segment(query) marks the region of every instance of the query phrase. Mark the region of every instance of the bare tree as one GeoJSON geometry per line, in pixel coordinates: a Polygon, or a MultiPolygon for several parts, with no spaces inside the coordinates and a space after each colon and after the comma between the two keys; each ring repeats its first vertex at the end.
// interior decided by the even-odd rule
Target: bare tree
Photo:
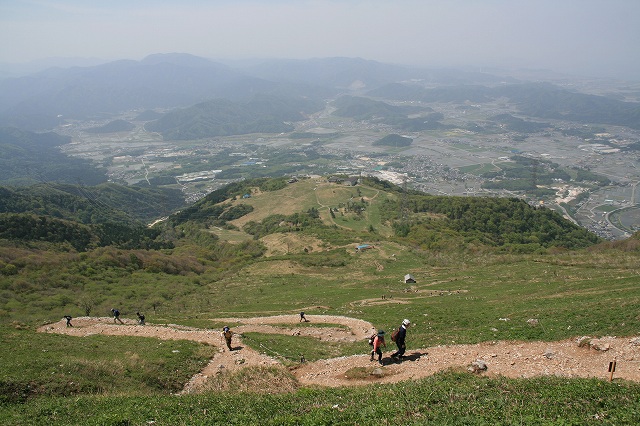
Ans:
{"type": "Polygon", "coordinates": [[[156,313],[157,308],[161,306],[163,304],[161,300],[157,299],[155,299],[151,301],[151,303],[154,313],[156,313]]]}
{"type": "Polygon", "coordinates": [[[77,304],[80,308],[84,310],[85,316],[89,316],[94,307],[96,303],[95,299],[89,296],[86,295],[81,297],[77,303],[77,304]]]}

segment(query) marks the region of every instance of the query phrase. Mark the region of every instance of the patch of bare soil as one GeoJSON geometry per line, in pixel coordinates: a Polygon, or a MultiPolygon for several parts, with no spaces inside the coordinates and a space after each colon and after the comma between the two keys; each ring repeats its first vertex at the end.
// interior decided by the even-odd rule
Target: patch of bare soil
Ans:
{"type": "Polygon", "coordinates": [[[323,241],[311,236],[302,236],[291,233],[274,233],[261,238],[261,240],[267,248],[265,255],[268,257],[290,253],[301,253],[305,250],[312,252],[317,252],[325,250],[323,247],[323,241]]]}
{"type": "Polygon", "coordinates": [[[193,377],[186,385],[182,393],[198,392],[204,389],[208,378],[226,372],[232,372],[248,366],[275,366],[284,368],[276,359],[266,356],[242,343],[242,332],[258,332],[310,336],[323,340],[351,342],[363,341],[363,355],[336,358],[302,363],[290,370],[301,384],[332,387],[387,383],[418,379],[448,369],[469,369],[473,362],[480,360],[488,368],[476,374],[517,378],[529,378],[537,376],[592,377],[608,380],[612,377],[609,368],[610,362],[617,361],[613,378],[640,382],[640,338],[622,337],[603,337],[596,339],[584,339],[580,345],[576,339],[553,342],[510,342],[506,341],[488,342],[470,345],[445,345],[416,349],[411,349],[411,328],[408,333],[406,359],[394,362],[390,356],[396,345],[389,341],[384,354],[382,366],[370,360],[366,339],[375,328],[370,323],[357,319],[339,316],[319,315],[307,316],[312,323],[338,324],[343,327],[299,327],[300,318],[298,314],[248,318],[220,318],[215,321],[238,325],[232,328],[236,334],[232,344],[233,351],[228,351],[219,331],[172,325],[138,325],[132,320],[124,320],[125,324],[114,324],[112,318],[81,317],[73,320],[74,327],[66,327],[65,320],[40,327],[37,331],[82,336],[97,334],[110,335],[130,335],[170,339],[186,339],[205,343],[218,348],[218,352],[204,369],[193,377]],[[371,370],[372,374],[366,377],[348,374],[355,369],[371,370]]]}
{"type": "Polygon", "coordinates": [[[403,304],[407,304],[411,303],[407,299],[397,298],[393,298],[390,297],[386,298],[376,298],[364,299],[356,301],[350,302],[349,306],[354,307],[380,305],[397,304],[395,305],[403,304]]]}

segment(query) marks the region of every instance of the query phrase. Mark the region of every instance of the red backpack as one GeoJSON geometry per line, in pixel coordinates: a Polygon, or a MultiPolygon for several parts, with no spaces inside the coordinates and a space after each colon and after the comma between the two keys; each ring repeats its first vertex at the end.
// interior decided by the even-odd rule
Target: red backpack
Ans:
{"type": "Polygon", "coordinates": [[[373,346],[373,344],[374,340],[377,335],[377,333],[375,333],[371,335],[368,340],[369,345],[373,346]]]}

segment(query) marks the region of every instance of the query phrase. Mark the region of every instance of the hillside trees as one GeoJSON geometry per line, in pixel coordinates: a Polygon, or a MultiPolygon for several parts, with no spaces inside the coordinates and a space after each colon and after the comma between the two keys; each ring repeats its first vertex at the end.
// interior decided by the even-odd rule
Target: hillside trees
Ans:
{"type": "Polygon", "coordinates": [[[125,186],[109,183],[89,187],[80,185],[46,183],[20,187],[0,187],[0,213],[31,213],[44,215],[76,221],[86,224],[104,223],[109,221],[131,223],[151,221],[180,208],[184,202],[180,191],[175,189],[145,188],[133,186],[125,186]]]}
{"type": "Polygon", "coordinates": [[[232,220],[237,219],[251,212],[254,208],[250,205],[241,203],[233,205],[227,201],[231,199],[241,198],[246,196],[250,197],[256,187],[263,192],[277,191],[287,186],[287,178],[283,177],[279,178],[259,178],[240,181],[229,184],[210,193],[205,197],[192,205],[169,217],[168,222],[172,227],[190,221],[195,221],[207,224],[214,224],[217,226],[226,226],[226,222],[232,220]]]}
{"type": "Polygon", "coordinates": [[[252,133],[274,133],[287,132],[295,129],[290,123],[304,119],[302,112],[311,113],[321,110],[323,106],[322,102],[308,98],[259,94],[245,102],[235,102],[225,99],[217,99],[201,103],[188,108],[169,112],[157,120],[146,124],[149,130],[162,133],[165,139],[174,140],[187,140],[218,136],[236,135],[252,133]]]}
{"type": "Polygon", "coordinates": [[[32,241],[41,241],[53,243],[68,243],[77,251],[86,251],[90,244],[96,240],[95,236],[88,226],[49,217],[26,214],[0,214],[0,238],[9,240],[32,241]]]}
{"type": "MultiPolygon", "coordinates": [[[[497,198],[426,196],[410,195],[409,204],[412,214],[411,223],[396,222],[393,227],[397,234],[428,248],[433,248],[442,244],[438,240],[456,240],[461,243],[475,241],[486,246],[503,247],[528,246],[532,248],[562,247],[571,249],[585,247],[601,241],[598,237],[566,220],[552,210],[532,207],[522,200],[510,198],[497,198]]],[[[397,202],[388,201],[382,210],[389,220],[396,221],[398,208],[397,202]]]]}
{"type": "Polygon", "coordinates": [[[96,247],[113,246],[126,249],[133,249],[137,248],[152,249],[169,248],[173,247],[173,242],[160,239],[160,230],[145,227],[113,222],[94,225],[85,225],[74,222],[41,215],[21,214],[0,214],[0,238],[8,240],[27,242],[32,241],[36,242],[57,243],[61,249],[68,245],[77,251],[86,251],[96,247]]]}
{"type": "Polygon", "coordinates": [[[243,227],[244,231],[252,235],[257,239],[270,234],[278,232],[286,232],[299,231],[310,228],[321,228],[325,227],[319,217],[318,210],[310,209],[309,211],[300,213],[295,213],[291,215],[285,215],[279,214],[269,215],[260,222],[252,221],[247,222],[243,227]]]}
{"type": "Polygon", "coordinates": [[[382,146],[401,147],[405,147],[410,146],[414,139],[395,134],[390,134],[372,143],[372,146],[382,146]]]}
{"type": "Polygon", "coordinates": [[[106,181],[105,171],[97,168],[88,161],[83,159],[71,158],[62,153],[58,147],[70,142],[70,138],[61,136],[53,132],[45,133],[35,133],[8,127],[0,128],[0,181],[6,184],[21,185],[28,185],[43,181],[48,182],[61,182],[74,183],[80,180],[86,184],[93,185],[106,181]]]}

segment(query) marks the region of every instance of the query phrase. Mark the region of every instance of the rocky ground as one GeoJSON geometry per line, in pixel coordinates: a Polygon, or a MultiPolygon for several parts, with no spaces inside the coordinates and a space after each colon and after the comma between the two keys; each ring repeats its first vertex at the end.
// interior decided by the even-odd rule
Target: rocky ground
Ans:
{"type": "MultiPolygon", "coordinates": [[[[616,360],[616,369],[612,379],[640,382],[640,337],[610,337],[571,339],[554,342],[516,342],[500,341],[466,345],[447,345],[416,349],[411,347],[411,333],[408,329],[406,360],[395,362],[389,357],[396,345],[389,341],[381,366],[371,361],[368,354],[301,363],[290,369],[301,385],[336,386],[364,385],[374,383],[388,383],[416,379],[449,369],[459,369],[489,376],[502,376],[520,378],[549,375],[568,377],[593,377],[609,380],[611,376],[609,369],[610,362],[616,360]],[[368,373],[358,375],[350,374],[360,366],[368,373]]],[[[282,366],[278,360],[262,354],[243,343],[241,334],[245,332],[278,333],[293,335],[312,336],[322,340],[339,341],[362,341],[365,353],[369,348],[365,341],[374,329],[371,323],[352,318],[337,316],[313,315],[313,323],[339,324],[344,327],[299,327],[299,315],[280,315],[267,317],[243,318],[221,318],[214,321],[235,324],[232,328],[237,335],[232,344],[233,351],[228,351],[219,330],[201,329],[176,325],[139,325],[133,320],[124,320],[124,324],[114,324],[112,318],[81,317],[73,319],[73,327],[67,327],[64,319],[59,322],[43,326],[37,331],[82,336],[95,334],[144,336],[165,339],[187,339],[209,344],[218,348],[218,352],[205,368],[186,384],[183,393],[197,392],[205,387],[208,378],[224,372],[230,372],[249,366],[282,366]]]]}

